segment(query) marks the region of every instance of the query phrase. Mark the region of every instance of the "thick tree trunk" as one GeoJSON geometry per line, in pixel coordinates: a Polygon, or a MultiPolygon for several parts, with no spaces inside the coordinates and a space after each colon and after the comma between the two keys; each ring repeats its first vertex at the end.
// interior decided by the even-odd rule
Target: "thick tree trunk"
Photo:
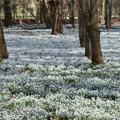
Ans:
{"type": "Polygon", "coordinates": [[[97,64],[103,64],[103,58],[101,49],[100,38],[100,32],[98,24],[99,24],[98,8],[98,0],[95,5],[94,4],[95,1],[95,0],[94,0],[89,3],[90,5],[90,9],[93,11],[89,12],[89,21],[87,25],[88,37],[89,35],[91,46],[91,57],[92,63],[96,65],[97,64]],[[94,5],[94,8],[92,6],[94,5]]]}
{"type": "MultiPolygon", "coordinates": [[[[91,59],[93,64],[99,64],[103,63],[102,53],[100,43],[100,33],[98,25],[98,9],[97,2],[99,1],[93,0],[79,0],[79,6],[80,4],[79,8],[80,6],[79,10],[80,9],[79,15],[81,16],[78,18],[82,20],[79,23],[80,29],[82,28],[81,26],[83,25],[85,30],[85,34],[81,33],[79,34],[84,38],[85,46],[85,56],[86,56],[90,59],[91,59]]],[[[83,40],[82,38],[82,42],[81,42],[82,44],[83,40]]]]}
{"type": "Polygon", "coordinates": [[[8,58],[8,54],[6,44],[4,37],[2,25],[2,20],[0,18],[0,60],[3,59],[7,59],[8,58]]]}
{"type": "Polygon", "coordinates": [[[11,0],[4,0],[4,24],[7,28],[8,27],[12,25],[12,11],[11,4],[11,0]]]}
{"type": "Polygon", "coordinates": [[[87,30],[88,28],[88,34],[90,39],[91,45],[91,55],[92,63],[96,65],[97,64],[102,64],[103,62],[102,54],[100,42],[100,32],[98,26],[97,27],[96,23],[90,23],[92,24],[88,25],[87,30]]]}
{"type": "Polygon", "coordinates": [[[63,26],[62,22],[63,20],[62,19],[63,15],[62,17],[63,13],[62,15],[63,11],[63,1],[59,0],[57,1],[49,1],[50,8],[51,12],[52,24],[52,33],[53,35],[57,35],[57,33],[63,33],[63,26]]]}

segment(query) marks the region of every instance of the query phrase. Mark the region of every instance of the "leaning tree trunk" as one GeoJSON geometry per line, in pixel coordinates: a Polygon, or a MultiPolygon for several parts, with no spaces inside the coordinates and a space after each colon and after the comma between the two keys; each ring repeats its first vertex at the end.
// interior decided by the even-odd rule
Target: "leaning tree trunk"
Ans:
{"type": "Polygon", "coordinates": [[[4,0],[4,24],[7,28],[8,27],[12,25],[12,11],[11,4],[11,0],[4,0]]]}
{"type": "Polygon", "coordinates": [[[2,20],[0,18],[0,60],[3,59],[7,59],[8,58],[8,54],[5,40],[3,32],[2,24],[2,20]]]}

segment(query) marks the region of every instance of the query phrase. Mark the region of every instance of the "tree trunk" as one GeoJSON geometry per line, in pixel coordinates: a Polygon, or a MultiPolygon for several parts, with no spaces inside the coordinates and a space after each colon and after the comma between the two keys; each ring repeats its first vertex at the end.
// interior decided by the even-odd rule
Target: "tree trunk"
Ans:
{"type": "Polygon", "coordinates": [[[41,25],[43,22],[43,17],[42,12],[43,14],[42,7],[42,2],[43,1],[39,0],[39,18],[41,25]]]}
{"type": "Polygon", "coordinates": [[[78,11],[78,15],[79,29],[79,37],[80,45],[81,47],[85,47],[85,35],[86,31],[85,33],[86,30],[83,16],[82,14],[80,2],[82,1],[78,0],[78,6],[79,4],[78,11]]]}
{"type": "Polygon", "coordinates": [[[4,24],[7,28],[8,27],[12,25],[12,14],[11,1],[9,0],[4,0],[4,24]]]}
{"type": "MultiPolygon", "coordinates": [[[[84,40],[85,44],[85,55],[89,58],[91,59],[93,64],[99,64],[103,63],[102,53],[100,43],[100,33],[98,23],[99,23],[98,12],[98,5],[97,7],[98,1],[94,0],[79,0],[79,4],[80,10],[79,15],[81,16],[78,18],[82,20],[79,22],[80,30],[82,25],[84,26],[85,31],[84,35],[82,32],[82,38],[86,39],[84,40]]],[[[81,36],[81,33],[80,34],[81,36]]]]}
{"type": "Polygon", "coordinates": [[[106,29],[111,29],[111,24],[112,10],[112,0],[106,0],[105,3],[105,19],[106,29]]]}
{"type": "Polygon", "coordinates": [[[43,5],[42,3],[43,9],[42,7],[43,18],[45,23],[47,27],[47,28],[51,28],[51,20],[50,16],[48,12],[48,5],[46,0],[44,0],[42,1],[43,5]]]}
{"type": "Polygon", "coordinates": [[[58,31],[57,29],[58,33],[63,33],[63,1],[61,0],[59,0],[59,2],[58,9],[59,7],[58,12],[58,27],[57,25],[58,31]]]}
{"type": "Polygon", "coordinates": [[[3,59],[7,59],[8,58],[8,54],[6,44],[4,37],[2,25],[2,20],[0,18],[0,60],[3,59]]]}
{"type": "Polygon", "coordinates": [[[86,29],[84,25],[80,24],[79,25],[79,37],[80,45],[81,47],[85,47],[85,33],[86,29]]]}
{"type": "Polygon", "coordinates": [[[94,2],[95,4],[95,1],[97,0],[91,0],[93,1],[89,2],[90,6],[89,4],[91,10],[93,10],[89,12],[89,21],[87,25],[87,29],[88,35],[90,39],[91,47],[91,57],[92,63],[96,65],[97,64],[101,64],[103,63],[103,59],[102,54],[100,40],[100,33],[98,24],[99,24],[98,8],[98,0],[95,5],[94,2]],[[94,8],[93,6],[94,5],[94,8]]]}
{"type": "Polygon", "coordinates": [[[102,11],[101,22],[102,26],[105,22],[105,0],[102,0],[102,11]]]}
{"type": "Polygon", "coordinates": [[[85,42],[85,56],[89,59],[91,59],[91,55],[92,57],[91,52],[91,44],[90,39],[86,30],[86,34],[85,37],[86,35],[85,42]]]}
{"type": "Polygon", "coordinates": [[[58,6],[55,5],[55,9],[53,10],[55,10],[53,15],[52,18],[52,35],[57,35],[58,31],[57,28],[58,30],[57,26],[58,28],[58,20],[59,16],[58,13],[59,9],[58,11],[58,6]]]}
{"type": "Polygon", "coordinates": [[[100,42],[100,32],[98,26],[97,27],[96,23],[90,23],[92,24],[88,25],[87,30],[88,28],[88,34],[90,39],[91,45],[91,58],[92,56],[91,60],[92,58],[92,63],[96,65],[97,64],[102,64],[103,62],[102,54],[100,42]]]}
{"type": "Polygon", "coordinates": [[[57,33],[63,33],[63,22],[62,24],[63,18],[62,19],[63,15],[62,17],[63,13],[62,15],[63,12],[63,1],[60,0],[56,1],[51,1],[53,0],[49,1],[50,8],[52,21],[52,33],[53,35],[57,35],[57,33]]]}
{"type": "Polygon", "coordinates": [[[69,4],[70,8],[69,7],[70,11],[70,22],[74,28],[75,26],[75,11],[74,7],[75,5],[75,1],[74,0],[70,0],[70,6],[69,4]]]}

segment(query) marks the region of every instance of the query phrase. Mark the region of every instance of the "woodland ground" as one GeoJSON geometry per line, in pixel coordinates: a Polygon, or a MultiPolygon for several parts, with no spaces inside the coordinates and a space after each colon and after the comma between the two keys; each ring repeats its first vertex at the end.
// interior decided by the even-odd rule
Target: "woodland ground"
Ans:
{"type": "Polygon", "coordinates": [[[70,29],[64,28],[64,35],[53,36],[50,34],[51,30],[49,29],[44,29],[30,30],[18,28],[14,27],[14,28],[5,29],[5,36],[8,48],[9,54],[9,60],[1,61],[0,66],[0,120],[45,120],[49,113],[54,119],[55,114],[59,114],[62,116],[68,116],[69,120],[120,120],[120,29],[116,28],[109,31],[104,30],[106,29],[101,29],[101,43],[104,57],[105,61],[105,64],[96,66],[91,65],[89,60],[84,56],[84,49],[80,48],[78,36],[78,28],[70,29]]]}

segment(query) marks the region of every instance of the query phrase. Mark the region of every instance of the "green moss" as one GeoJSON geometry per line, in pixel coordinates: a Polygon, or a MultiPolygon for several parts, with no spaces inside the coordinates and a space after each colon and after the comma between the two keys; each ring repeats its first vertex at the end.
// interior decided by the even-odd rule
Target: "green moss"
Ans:
{"type": "Polygon", "coordinates": [[[11,110],[14,110],[15,108],[15,104],[13,103],[9,103],[11,104],[6,105],[5,104],[3,108],[11,110]]]}
{"type": "Polygon", "coordinates": [[[32,107],[32,101],[28,100],[30,101],[25,101],[25,106],[28,107],[32,107]]]}

